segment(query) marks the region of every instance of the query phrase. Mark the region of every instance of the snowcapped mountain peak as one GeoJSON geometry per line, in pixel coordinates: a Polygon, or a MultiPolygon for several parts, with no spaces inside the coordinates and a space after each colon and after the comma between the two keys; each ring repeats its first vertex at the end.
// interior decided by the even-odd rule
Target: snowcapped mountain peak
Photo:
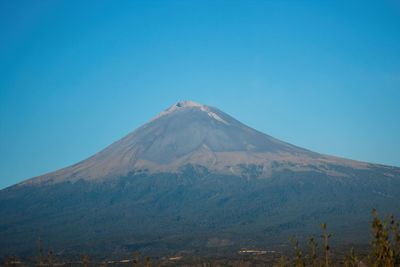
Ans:
{"type": "Polygon", "coordinates": [[[177,111],[181,110],[185,108],[200,108],[202,111],[207,112],[208,110],[207,106],[197,103],[193,101],[180,101],[178,102],[167,109],[163,111],[153,118],[151,121],[155,121],[154,120],[171,113],[177,111]]]}
{"type": "Polygon", "coordinates": [[[166,115],[176,111],[179,111],[188,108],[198,108],[202,111],[206,113],[210,117],[214,119],[227,125],[229,125],[229,123],[228,123],[215,113],[211,111],[209,107],[205,105],[203,105],[193,101],[180,101],[178,102],[167,109],[158,114],[158,115],[151,120],[152,121],[166,115]]]}
{"type": "Polygon", "coordinates": [[[174,105],[172,106],[175,106],[179,108],[190,107],[204,107],[204,105],[197,103],[193,101],[180,101],[178,102],[174,105]]]}

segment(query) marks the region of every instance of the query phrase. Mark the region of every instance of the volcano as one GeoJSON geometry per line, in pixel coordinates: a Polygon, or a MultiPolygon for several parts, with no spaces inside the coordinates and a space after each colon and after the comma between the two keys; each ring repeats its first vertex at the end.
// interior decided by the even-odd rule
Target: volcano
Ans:
{"type": "Polygon", "coordinates": [[[136,250],[162,255],[179,251],[235,251],[243,247],[275,248],[285,243],[291,234],[306,236],[317,232],[322,222],[327,222],[330,229],[338,234],[337,242],[352,243],[367,243],[371,208],[376,208],[385,213],[400,214],[400,168],[356,161],[319,154],[281,141],[247,126],[216,108],[189,101],[181,101],[157,115],[152,120],[93,156],[69,167],[27,180],[0,191],[0,250],[4,253],[18,255],[36,254],[36,240],[39,236],[59,254],[72,255],[84,252],[96,256],[107,254],[124,255],[136,250]]]}

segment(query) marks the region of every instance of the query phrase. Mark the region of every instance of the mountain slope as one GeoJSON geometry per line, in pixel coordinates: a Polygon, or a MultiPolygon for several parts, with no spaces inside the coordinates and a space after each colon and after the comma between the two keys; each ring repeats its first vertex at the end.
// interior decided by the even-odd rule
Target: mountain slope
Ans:
{"type": "Polygon", "coordinates": [[[338,234],[337,242],[367,242],[371,208],[376,207],[382,211],[400,215],[400,168],[360,162],[323,155],[285,143],[248,127],[218,109],[183,100],[156,116],[153,120],[91,157],[75,165],[31,179],[0,191],[0,248],[3,253],[35,254],[35,240],[39,236],[63,255],[86,252],[99,257],[105,253],[117,255],[128,254],[133,250],[142,250],[147,253],[163,255],[181,250],[209,251],[225,249],[230,252],[248,246],[275,248],[286,241],[293,232],[302,235],[314,234],[322,221],[328,221],[331,229],[338,234]]]}
{"type": "Polygon", "coordinates": [[[154,119],[90,158],[65,169],[23,182],[22,184],[35,183],[46,181],[50,182],[85,180],[101,180],[128,174],[133,171],[137,171],[149,173],[166,172],[178,172],[181,167],[187,164],[200,165],[214,172],[226,174],[241,175],[243,171],[242,165],[257,165],[259,177],[270,177],[272,165],[287,163],[285,167],[297,170],[310,170],[309,165],[318,166],[323,173],[328,171],[327,164],[336,163],[357,168],[368,168],[369,164],[325,156],[285,143],[246,126],[218,109],[189,101],[181,101],[159,114],[154,119]]]}

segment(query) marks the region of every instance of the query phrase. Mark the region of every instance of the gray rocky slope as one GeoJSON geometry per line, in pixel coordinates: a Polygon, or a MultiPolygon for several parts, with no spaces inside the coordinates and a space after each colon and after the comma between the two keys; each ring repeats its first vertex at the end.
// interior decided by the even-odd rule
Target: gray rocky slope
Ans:
{"type": "Polygon", "coordinates": [[[271,176],[272,170],[281,169],[290,169],[295,171],[317,169],[321,172],[328,173],[332,175],[346,175],[326,167],[330,164],[336,164],[361,169],[365,169],[375,165],[327,156],[312,152],[281,141],[272,137],[257,131],[243,124],[216,108],[189,101],[180,101],[158,115],[148,123],[139,128],[95,155],[77,164],[67,168],[25,181],[22,185],[33,183],[55,183],[65,181],[73,182],[81,179],[89,181],[94,181],[126,175],[133,171],[152,173],[162,172],[177,173],[181,167],[187,164],[202,166],[215,173],[236,175],[243,176],[243,166],[257,166],[257,177],[264,178],[271,176]]]}
{"type": "Polygon", "coordinates": [[[366,163],[323,155],[285,143],[248,127],[216,108],[188,101],[181,101],[162,112],[149,122],[93,156],[72,166],[28,180],[0,191],[0,250],[5,253],[30,255],[36,252],[36,240],[38,235],[62,255],[85,253],[95,255],[129,254],[133,250],[141,250],[145,253],[157,255],[173,254],[179,251],[205,252],[226,250],[231,252],[243,247],[278,248],[287,241],[291,234],[308,235],[318,233],[320,222],[327,222],[340,243],[367,243],[371,208],[376,207],[384,213],[400,214],[400,168],[366,163]]]}

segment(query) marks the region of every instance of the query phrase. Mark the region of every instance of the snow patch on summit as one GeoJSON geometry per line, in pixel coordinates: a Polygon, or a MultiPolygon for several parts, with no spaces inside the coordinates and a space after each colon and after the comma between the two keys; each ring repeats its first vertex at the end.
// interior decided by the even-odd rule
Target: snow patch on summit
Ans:
{"type": "Polygon", "coordinates": [[[209,110],[208,115],[216,120],[217,120],[227,125],[228,125],[228,123],[216,114],[212,112],[211,113],[209,110]]]}
{"type": "Polygon", "coordinates": [[[210,111],[207,106],[197,103],[193,101],[180,101],[175,104],[166,110],[163,111],[153,118],[151,121],[153,121],[161,117],[171,113],[182,109],[183,108],[191,108],[195,107],[200,108],[200,110],[207,113],[210,117],[223,123],[227,125],[229,125],[229,123],[228,123],[216,114],[215,113],[210,111]]]}

